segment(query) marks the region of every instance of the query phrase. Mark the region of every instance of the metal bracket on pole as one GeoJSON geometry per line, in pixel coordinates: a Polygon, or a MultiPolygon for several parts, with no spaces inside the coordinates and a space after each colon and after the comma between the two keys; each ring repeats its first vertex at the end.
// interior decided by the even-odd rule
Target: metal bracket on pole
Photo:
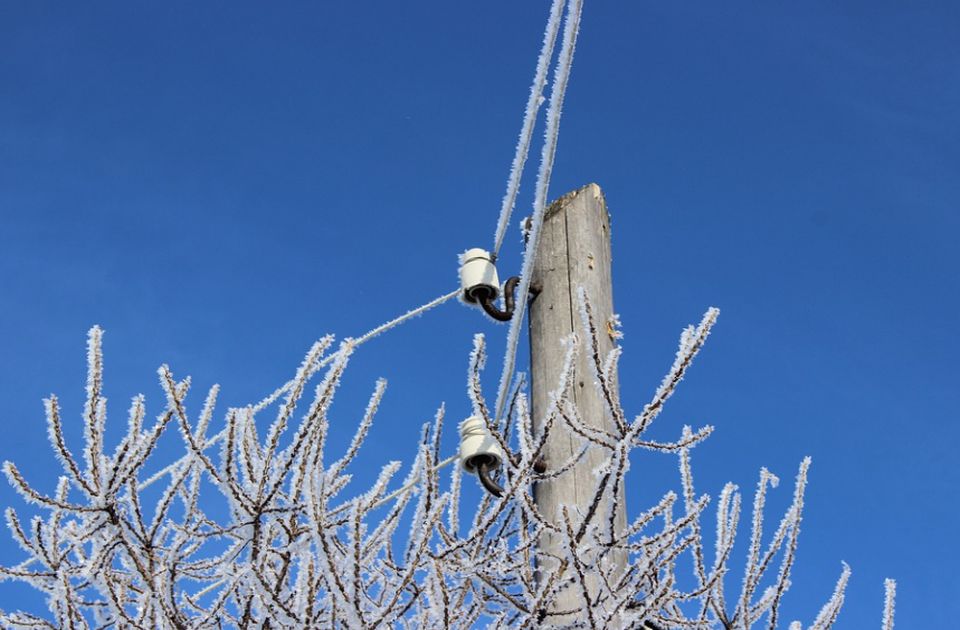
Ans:
{"type": "Polygon", "coordinates": [[[503,289],[504,299],[504,310],[499,310],[495,304],[493,297],[489,292],[485,292],[479,300],[480,305],[489,316],[498,321],[507,322],[511,320],[515,311],[515,296],[516,288],[520,280],[516,275],[508,279],[504,285],[503,289]]]}

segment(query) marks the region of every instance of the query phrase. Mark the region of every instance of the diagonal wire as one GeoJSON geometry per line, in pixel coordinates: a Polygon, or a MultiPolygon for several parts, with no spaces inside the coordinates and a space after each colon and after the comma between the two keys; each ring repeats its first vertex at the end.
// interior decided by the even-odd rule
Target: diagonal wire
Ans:
{"type": "Polygon", "coordinates": [[[524,167],[528,156],[538,112],[543,101],[543,94],[550,62],[555,47],[564,0],[553,0],[547,25],[544,33],[542,46],[537,63],[535,75],[526,106],[524,118],[503,201],[498,221],[492,254],[496,258],[502,245],[515,204],[524,167]]]}
{"type": "MultiPolygon", "coordinates": [[[[372,329],[356,339],[348,338],[344,340],[349,342],[346,347],[352,350],[375,337],[408,321],[413,318],[450,300],[460,293],[459,288],[411,310],[372,329]]],[[[173,462],[139,484],[138,490],[142,491],[165,475],[175,471],[193,457],[192,453],[173,462]]],[[[252,412],[257,413],[272,404],[292,386],[295,380],[290,380],[252,407],[252,412]]],[[[201,446],[201,450],[206,450],[221,440],[228,433],[225,427],[217,434],[211,437],[201,446]]],[[[328,356],[317,365],[317,370],[321,369],[339,357],[342,351],[338,351],[328,356]]]]}
{"type": "Polygon", "coordinates": [[[562,45],[552,87],[549,106],[546,116],[546,129],[537,181],[532,221],[525,250],[516,308],[510,327],[497,399],[495,420],[499,421],[503,413],[515,367],[518,342],[528,297],[533,266],[538,246],[559,132],[559,126],[564,96],[568,84],[579,27],[583,0],[569,0],[562,45]]]}

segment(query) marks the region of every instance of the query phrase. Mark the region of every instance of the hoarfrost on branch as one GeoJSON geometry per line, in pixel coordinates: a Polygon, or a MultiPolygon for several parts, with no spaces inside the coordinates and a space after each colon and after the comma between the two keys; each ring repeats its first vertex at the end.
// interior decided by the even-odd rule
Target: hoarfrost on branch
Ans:
{"type": "MultiPolygon", "coordinates": [[[[726,628],[777,627],[797,548],[809,459],[800,463],[791,504],[772,532],[765,529],[764,504],[778,477],[762,468],[754,494],[745,567],[740,580],[728,580],[742,501],[738,487],[728,483],[716,501],[713,551],[704,548],[710,498],[695,491],[690,454],[714,429],[682,427],[675,442],[655,442],[644,435],[680,382],[716,321],[717,310],[708,310],[699,326],[684,329],[674,363],[647,405],[631,420],[623,410],[612,378],[621,349],[593,358],[595,384],[603,394],[614,431],[600,430],[579,418],[570,396],[570,366],[579,352],[594,353],[598,333],[587,298],[580,293],[582,333],[567,340],[567,367],[542,421],[534,424],[524,389],[514,388],[505,422],[499,422],[486,403],[480,377],[485,355],[483,336],[477,335],[469,360],[467,389],[474,408],[507,454],[500,480],[506,491],[500,500],[486,494],[476,505],[462,505],[460,466],[442,476],[441,434],[445,420],[443,407],[422,433],[416,457],[401,481],[401,463],[388,462],[370,488],[355,488],[348,470],[369,432],[387,383],[378,381],[347,451],[335,457],[326,452],[328,433],[335,424],[329,408],[356,344],[347,338],[336,350],[330,335],[313,344],[291,381],[257,405],[227,410],[221,432],[209,438],[219,391],[215,385],[207,394],[197,417],[189,418],[185,404],[191,380],[178,380],[166,365],[157,371],[166,402],[152,421],[142,395],[132,399],[126,433],[110,453],[104,441],[107,407],[103,393],[102,330],[89,331],[84,444],[79,460],[65,441],[57,397],[45,401],[49,439],[63,472],[52,495],[32,487],[11,461],[3,465],[10,484],[43,514],[23,523],[13,508],[6,509],[7,527],[28,558],[17,566],[0,568],[0,579],[23,581],[47,595],[48,616],[0,611],[0,625],[11,628],[406,628],[537,627],[726,628]],[[550,519],[538,511],[533,493],[535,483],[569,474],[578,458],[546,470],[536,464],[551,430],[564,423],[585,450],[602,449],[607,461],[597,472],[595,494],[586,513],[566,510],[550,519]],[[618,532],[611,523],[633,450],[639,447],[678,458],[678,486],[618,532]],[[163,434],[178,431],[185,455],[149,477],[144,471],[163,434]],[[547,563],[535,543],[545,531],[565,542],[547,563]],[[551,602],[568,589],[579,594],[579,609],[558,612],[551,602]],[[273,413],[265,437],[257,434],[257,415],[273,413]],[[739,593],[724,589],[738,582],[739,593]],[[612,557],[628,558],[623,567],[612,557]]],[[[845,564],[833,592],[810,627],[829,628],[839,614],[850,570],[845,564]]],[[[894,584],[888,580],[882,627],[893,628],[894,584]]]]}

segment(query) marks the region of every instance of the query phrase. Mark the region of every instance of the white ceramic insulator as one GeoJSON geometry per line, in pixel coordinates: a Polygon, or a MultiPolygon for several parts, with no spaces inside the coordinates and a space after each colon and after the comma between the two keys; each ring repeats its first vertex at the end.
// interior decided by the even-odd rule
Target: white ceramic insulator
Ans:
{"type": "Polygon", "coordinates": [[[461,284],[463,291],[463,299],[469,303],[476,303],[475,293],[476,289],[485,288],[491,292],[491,299],[496,299],[500,292],[500,286],[496,268],[489,252],[480,248],[472,248],[461,254],[460,260],[461,264],[460,271],[461,284]]]}
{"type": "Polygon", "coordinates": [[[495,466],[499,467],[504,459],[504,455],[498,443],[489,433],[482,417],[472,416],[462,422],[459,428],[461,437],[460,452],[460,463],[465,471],[472,474],[476,474],[476,465],[475,458],[486,455],[495,459],[495,466]]]}

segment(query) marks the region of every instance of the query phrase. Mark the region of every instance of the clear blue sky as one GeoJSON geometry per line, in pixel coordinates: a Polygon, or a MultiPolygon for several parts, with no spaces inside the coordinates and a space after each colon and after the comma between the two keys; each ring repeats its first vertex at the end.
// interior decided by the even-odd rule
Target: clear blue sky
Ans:
{"type": "MultiPolygon", "coordinates": [[[[958,442],[958,229],[960,225],[960,5],[954,2],[660,3],[587,1],[564,115],[551,198],[593,180],[604,188],[613,217],[615,304],[627,332],[621,377],[626,407],[638,412],[671,362],[679,330],[713,304],[723,310],[712,339],[657,425],[657,436],[676,437],[683,423],[716,425],[718,431],[693,456],[698,489],[715,495],[728,479],[751,495],[761,465],[785,480],[770,508],[784,509],[799,459],[813,456],[804,528],[785,615],[811,622],[846,560],[854,570],[839,628],[879,628],[884,576],[899,580],[898,628],[949,627],[960,612],[956,446],[958,442]]],[[[28,478],[50,492],[56,468],[45,437],[41,397],[60,394],[73,439],[80,437],[86,328],[104,325],[111,421],[122,425],[130,396],[143,391],[155,412],[163,405],[154,370],[162,362],[194,377],[193,410],[211,382],[222,383],[226,405],[253,401],[289,377],[312,340],[327,332],[353,336],[456,286],[456,253],[490,243],[549,2],[294,3],[200,2],[62,4],[8,1],[0,7],[0,292],[2,427],[1,459],[14,459],[28,478]]],[[[377,375],[391,384],[365,456],[372,470],[389,457],[409,460],[419,424],[444,400],[454,421],[468,412],[463,379],[472,333],[487,332],[492,356],[486,384],[493,397],[506,329],[459,305],[450,304],[362,348],[335,409],[346,441],[377,375]]],[[[630,506],[640,508],[673,483],[674,461],[654,457],[635,461],[630,506]]],[[[519,231],[512,225],[502,263],[505,273],[519,266],[519,231]]],[[[0,585],[0,606],[33,605],[22,589],[0,585]]],[[[16,563],[22,554],[3,532],[0,563],[16,563]]],[[[517,218],[530,212],[532,177],[523,190],[517,218]]],[[[0,505],[22,504],[3,483],[0,505]]]]}

